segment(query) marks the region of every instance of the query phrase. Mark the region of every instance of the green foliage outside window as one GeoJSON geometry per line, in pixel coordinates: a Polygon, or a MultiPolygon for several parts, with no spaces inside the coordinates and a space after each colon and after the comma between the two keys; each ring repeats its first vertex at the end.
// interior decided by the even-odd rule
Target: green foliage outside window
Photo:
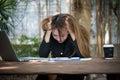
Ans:
{"type": "MultiPolygon", "coordinates": [[[[18,38],[19,44],[13,43],[13,46],[16,52],[18,57],[38,57],[39,56],[38,52],[39,54],[39,48],[41,40],[37,38],[33,37],[34,38],[30,38],[24,35],[23,34],[20,38],[19,40],[18,38]]],[[[12,41],[13,41],[13,40],[12,39],[12,41]]]]}

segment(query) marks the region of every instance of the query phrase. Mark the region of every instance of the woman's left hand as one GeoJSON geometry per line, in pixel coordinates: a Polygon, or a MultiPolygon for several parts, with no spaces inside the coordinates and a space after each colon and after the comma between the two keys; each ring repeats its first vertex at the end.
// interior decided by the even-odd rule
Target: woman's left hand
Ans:
{"type": "Polygon", "coordinates": [[[68,21],[68,16],[65,21],[67,30],[70,34],[72,31],[70,29],[70,27],[68,21]]]}
{"type": "Polygon", "coordinates": [[[70,24],[68,22],[69,17],[67,17],[65,21],[67,30],[68,31],[70,35],[74,42],[75,39],[75,35],[74,33],[70,28],[70,24]]]}

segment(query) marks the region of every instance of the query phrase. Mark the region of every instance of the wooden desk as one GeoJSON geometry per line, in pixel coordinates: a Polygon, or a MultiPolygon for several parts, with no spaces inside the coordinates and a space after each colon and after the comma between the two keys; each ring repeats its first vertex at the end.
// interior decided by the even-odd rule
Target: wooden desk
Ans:
{"type": "Polygon", "coordinates": [[[89,61],[81,61],[65,62],[5,62],[1,61],[0,64],[0,74],[87,74],[85,73],[89,74],[93,74],[106,73],[113,73],[113,74],[115,73],[120,74],[120,60],[113,59],[111,60],[107,60],[100,58],[95,58],[89,61]]]}

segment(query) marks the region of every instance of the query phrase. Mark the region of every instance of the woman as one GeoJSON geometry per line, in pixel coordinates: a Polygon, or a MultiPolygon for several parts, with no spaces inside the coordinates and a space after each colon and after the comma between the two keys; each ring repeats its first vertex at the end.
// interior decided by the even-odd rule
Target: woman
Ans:
{"type": "MultiPolygon", "coordinates": [[[[39,52],[39,56],[42,57],[48,57],[51,52],[51,57],[78,57],[82,58],[86,57],[90,57],[89,50],[89,36],[87,31],[84,27],[80,25],[78,21],[72,16],[69,14],[57,14],[57,15],[49,17],[43,20],[42,25],[43,30],[45,31],[45,36],[44,34],[43,40],[40,46],[39,52]]],[[[62,75],[62,80],[83,80],[84,76],[85,75],[62,75]]],[[[58,75],[57,78],[61,77],[61,75],[58,75]]],[[[37,76],[40,77],[40,76],[41,75],[37,76]]]]}

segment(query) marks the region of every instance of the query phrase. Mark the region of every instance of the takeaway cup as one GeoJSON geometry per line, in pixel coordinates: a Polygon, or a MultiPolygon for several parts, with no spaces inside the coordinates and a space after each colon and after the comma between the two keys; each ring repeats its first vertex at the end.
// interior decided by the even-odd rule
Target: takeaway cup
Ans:
{"type": "Polygon", "coordinates": [[[114,56],[113,57],[114,53],[114,45],[112,44],[107,44],[103,45],[104,57],[107,58],[113,58],[114,56]]]}

